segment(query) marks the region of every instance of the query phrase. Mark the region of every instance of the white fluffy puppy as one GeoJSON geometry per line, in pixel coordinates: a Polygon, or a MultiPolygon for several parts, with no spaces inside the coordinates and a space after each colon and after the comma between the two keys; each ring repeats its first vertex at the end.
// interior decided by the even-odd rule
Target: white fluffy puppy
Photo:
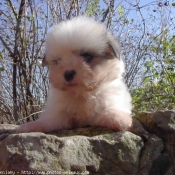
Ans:
{"type": "Polygon", "coordinates": [[[107,127],[117,131],[122,130],[128,130],[132,127],[131,106],[131,98],[127,88],[123,81],[122,76],[124,69],[124,63],[120,58],[119,47],[117,42],[112,34],[106,31],[103,25],[89,18],[83,17],[78,17],[71,20],[64,21],[52,28],[52,30],[48,33],[46,41],[46,54],[43,63],[49,67],[49,74],[50,86],[49,93],[45,108],[38,120],[21,125],[17,130],[17,133],[24,132],[48,132],[56,130],[70,129],[75,127],[98,126],[107,127]]]}

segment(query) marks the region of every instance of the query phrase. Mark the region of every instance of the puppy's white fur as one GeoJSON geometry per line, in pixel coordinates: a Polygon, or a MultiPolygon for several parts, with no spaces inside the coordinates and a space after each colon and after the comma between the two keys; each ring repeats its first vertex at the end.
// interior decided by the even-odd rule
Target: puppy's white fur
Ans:
{"type": "Polygon", "coordinates": [[[43,63],[49,66],[49,74],[50,86],[49,93],[45,108],[38,120],[21,125],[17,130],[18,133],[23,132],[49,132],[55,130],[70,129],[76,127],[83,127],[88,125],[93,126],[97,126],[108,127],[117,131],[120,130],[129,130],[132,125],[131,108],[131,98],[127,88],[123,81],[122,76],[124,69],[124,63],[119,57],[119,51],[118,44],[114,37],[110,33],[106,31],[103,25],[91,19],[84,17],[79,17],[62,22],[54,27],[48,34],[46,42],[46,54],[43,63]],[[69,71],[67,80],[65,75],[69,71]],[[74,70],[74,75],[69,73],[74,70]]]}

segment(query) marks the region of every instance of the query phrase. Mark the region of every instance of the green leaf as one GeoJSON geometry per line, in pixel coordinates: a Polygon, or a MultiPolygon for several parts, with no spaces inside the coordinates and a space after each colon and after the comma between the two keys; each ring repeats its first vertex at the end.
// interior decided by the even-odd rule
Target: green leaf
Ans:
{"type": "Polygon", "coordinates": [[[134,19],[131,19],[132,24],[134,21],[134,19]]]}
{"type": "Polygon", "coordinates": [[[156,87],[159,85],[157,84],[159,83],[155,82],[152,84],[156,87]]]}
{"type": "Polygon", "coordinates": [[[124,12],[124,10],[123,5],[119,5],[121,6],[118,6],[118,13],[121,18],[124,12]]]}
{"type": "Polygon", "coordinates": [[[0,67],[0,72],[4,71],[5,70],[4,67],[0,67]]]}
{"type": "Polygon", "coordinates": [[[0,53],[0,60],[3,59],[3,56],[1,52],[0,53]]]}
{"type": "Polygon", "coordinates": [[[89,5],[87,9],[87,13],[89,17],[93,16],[94,15],[98,12],[100,12],[99,4],[99,0],[96,0],[92,1],[94,0],[89,0],[89,5]]]}
{"type": "Polygon", "coordinates": [[[153,76],[155,77],[153,78],[158,78],[159,73],[158,75],[157,71],[153,76]]]}
{"type": "Polygon", "coordinates": [[[150,81],[150,77],[146,77],[144,81],[146,83],[150,81]]]}

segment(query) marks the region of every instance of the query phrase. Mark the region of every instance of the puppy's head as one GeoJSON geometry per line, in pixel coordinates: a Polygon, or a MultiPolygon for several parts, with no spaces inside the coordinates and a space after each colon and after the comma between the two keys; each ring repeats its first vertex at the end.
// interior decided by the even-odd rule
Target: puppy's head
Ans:
{"type": "Polygon", "coordinates": [[[87,91],[93,90],[101,84],[115,79],[121,77],[124,70],[124,65],[121,59],[119,58],[120,56],[118,43],[113,36],[113,35],[106,31],[103,25],[89,18],[83,17],[78,17],[71,20],[64,21],[57,25],[48,33],[46,41],[46,52],[43,64],[49,66],[49,75],[50,83],[56,88],[61,90],[76,91],[80,90],[87,91]]]}

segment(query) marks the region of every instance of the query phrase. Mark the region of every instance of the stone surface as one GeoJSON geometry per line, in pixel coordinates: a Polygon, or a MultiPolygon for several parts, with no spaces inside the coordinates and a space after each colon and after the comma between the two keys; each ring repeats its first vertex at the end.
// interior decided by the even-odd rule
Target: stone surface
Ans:
{"type": "Polygon", "coordinates": [[[134,127],[130,132],[126,131],[114,132],[107,128],[91,127],[60,131],[54,132],[49,134],[39,133],[33,133],[11,134],[16,129],[17,125],[0,125],[0,172],[5,174],[8,171],[14,171],[18,174],[46,173],[51,174],[77,174],[108,175],[175,175],[175,111],[159,111],[154,113],[141,113],[134,117],[134,127]]]}
{"type": "MultiPolygon", "coordinates": [[[[164,144],[164,150],[163,150],[170,158],[170,160],[164,156],[167,161],[163,164],[166,164],[167,162],[171,162],[174,175],[175,175],[175,111],[171,110],[167,111],[161,110],[163,111],[158,111],[154,113],[146,113],[146,112],[138,114],[136,117],[138,119],[148,132],[156,135],[160,138],[161,138],[164,144]]],[[[158,160],[157,161],[157,167],[159,163],[160,164],[159,167],[162,167],[162,162],[158,160]]],[[[162,159],[161,157],[160,159],[162,159]]]]}
{"type": "Polygon", "coordinates": [[[92,174],[97,172],[101,174],[108,174],[106,173],[115,174],[134,174],[138,171],[140,153],[143,146],[143,142],[141,138],[129,132],[120,132],[114,133],[90,137],[81,136],[65,137],[60,138],[60,137],[52,135],[47,135],[42,133],[18,134],[13,134],[9,136],[1,142],[0,147],[0,169],[5,170],[20,171],[21,169],[26,170],[42,170],[44,166],[44,170],[56,170],[61,172],[64,171],[88,171],[92,173],[92,174]]]}

